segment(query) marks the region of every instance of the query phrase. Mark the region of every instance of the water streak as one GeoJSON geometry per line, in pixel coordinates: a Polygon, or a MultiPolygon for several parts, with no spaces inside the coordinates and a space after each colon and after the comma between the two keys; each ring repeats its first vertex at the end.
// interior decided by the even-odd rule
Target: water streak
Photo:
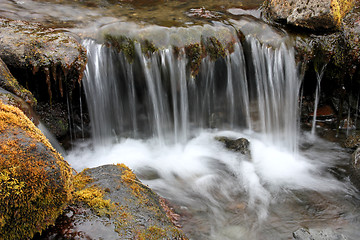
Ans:
{"type": "Polygon", "coordinates": [[[317,69],[316,71],[316,75],[317,85],[315,93],[314,110],[312,125],[311,133],[313,137],[315,135],[316,125],[317,111],[320,98],[321,86],[321,81],[323,77],[325,71],[326,65],[325,65],[321,68],[320,73],[317,69]]]}
{"type": "Polygon", "coordinates": [[[239,43],[234,44],[234,51],[225,58],[214,62],[208,57],[203,59],[200,68],[199,75],[195,78],[191,76],[184,50],[177,54],[171,49],[164,49],[150,55],[142,53],[140,44],[135,45],[135,59],[130,63],[122,53],[118,53],[91,40],[85,40],[83,44],[87,49],[89,60],[85,73],[84,86],[87,97],[92,127],[93,136],[96,144],[107,144],[112,138],[121,136],[142,137],[148,137],[155,136],[162,144],[173,143],[184,143],[192,137],[191,130],[201,128],[233,129],[240,128],[265,133],[265,140],[296,152],[297,141],[298,95],[300,85],[295,63],[293,49],[283,44],[277,50],[259,43],[254,37],[247,37],[245,46],[251,48],[251,56],[244,54],[243,46],[239,43]],[[255,72],[255,79],[249,76],[248,72],[255,72]]]}

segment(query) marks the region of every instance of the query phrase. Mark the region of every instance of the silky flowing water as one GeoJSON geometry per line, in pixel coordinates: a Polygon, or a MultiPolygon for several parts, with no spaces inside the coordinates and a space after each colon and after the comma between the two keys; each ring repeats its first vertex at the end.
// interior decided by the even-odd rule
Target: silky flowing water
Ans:
{"type": "Polygon", "coordinates": [[[257,8],[262,1],[171,1],[139,1],[135,3],[108,1],[5,1],[0,2],[1,12],[4,17],[40,22],[55,27],[66,28],[88,38],[84,38],[82,44],[87,50],[88,62],[82,83],[91,122],[92,140],[79,140],[65,158],[77,171],[106,164],[124,163],[134,170],[140,179],[162,196],[169,200],[180,215],[184,232],[192,239],[291,239],[293,232],[302,227],[322,229],[330,228],[350,239],[360,239],[359,223],[360,219],[359,208],[360,196],[347,177],[350,154],[338,145],[301,130],[299,126],[299,92],[302,84],[291,41],[284,31],[275,29],[258,19],[260,15],[257,8]],[[215,62],[208,57],[202,60],[198,76],[194,77],[189,68],[183,45],[199,42],[207,34],[225,39],[234,38],[233,50],[224,58],[215,62]],[[108,33],[138,39],[140,35],[157,43],[158,51],[152,54],[144,54],[139,43],[135,44],[134,59],[130,62],[125,54],[103,45],[103,35],[108,33]],[[243,137],[250,141],[250,156],[229,150],[215,138],[223,136],[234,139],[243,137]],[[241,29],[245,39],[238,39],[235,29],[241,29]],[[171,46],[179,47],[176,55],[171,46]]]}
{"type": "Polygon", "coordinates": [[[142,181],[174,204],[176,209],[183,216],[181,224],[191,239],[289,239],[294,231],[302,227],[325,229],[330,228],[353,239],[360,237],[357,227],[359,215],[357,208],[359,197],[358,193],[345,176],[346,167],[350,157],[339,145],[315,137],[310,133],[300,132],[298,120],[300,79],[292,47],[282,43],[276,48],[261,43],[249,34],[243,43],[236,43],[233,52],[223,60],[214,62],[207,58],[203,59],[198,77],[194,79],[186,65],[188,59],[180,52],[177,56],[169,47],[149,56],[142,53],[140,44],[135,47],[135,61],[129,62],[123,53],[119,53],[93,40],[84,40],[83,44],[87,49],[89,59],[83,82],[87,98],[92,127],[92,141],[80,143],[66,158],[76,170],[108,164],[124,163],[131,167],[142,181]],[[250,141],[251,157],[228,149],[214,138],[222,136],[235,139],[242,137],[250,141]]]}

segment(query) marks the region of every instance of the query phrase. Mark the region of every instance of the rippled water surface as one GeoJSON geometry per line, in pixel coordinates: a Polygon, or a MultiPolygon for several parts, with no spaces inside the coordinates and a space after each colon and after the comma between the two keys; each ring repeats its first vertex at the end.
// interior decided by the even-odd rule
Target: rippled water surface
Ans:
{"type": "Polygon", "coordinates": [[[164,26],[184,26],[198,24],[202,24],[214,20],[226,20],[234,16],[239,15],[247,14],[256,16],[260,15],[257,9],[263,1],[257,0],[253,1],[247,0],[240,1],[230,0],[224,0],[220,1],[208,0],[187,1],[179,0],[170,1],[162,0],[147,0],[127,1],[101,0],[83,1],[61,0],[2,0],[0,3],[0,15],[7,18],[41,22],[56,27],[84,27],[91,23],[97,25],[120,20],[154,24],[164,26]]]}

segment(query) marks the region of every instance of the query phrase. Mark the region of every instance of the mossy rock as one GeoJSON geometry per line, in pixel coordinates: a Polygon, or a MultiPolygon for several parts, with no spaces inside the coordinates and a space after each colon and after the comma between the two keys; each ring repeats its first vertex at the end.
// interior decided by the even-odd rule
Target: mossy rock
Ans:
{"type": "Polygon", "coordinates": [[[311,1],[305,0],[266,0],[264,3],[264,12],[269,20],[314,31],[333,31],[341,28],[342,21],[346,15],[354,6],[356,0],[315,0],[311,1]]]}
{"type": "Polygon", "coordinates": [[[0,59],[0,87],[4,88],[5,89],[23,99],[31,106],[33,107],[35,106],[37,102],[36,100],[30,91],[26,89],[18,83],[18,82],[13,76],[10,72],[8,68],[1,58],[0,59]]]}
{"type": "Polygon", "coordinates": [[[15,77],[35,95],[38,100],[43,99],[51,99],[57,97],[62,98],[66,90],[71,92],[75,86],[75,83],[81,81],[86,64],[86,51],[77,40],[75,37],[69,34],[64,31],[47,28],[39,24],[22,21],[16,21],[0,18],[0,47],[3,51],[0,51],[0,56],[12,72],[15,77]]]}
{"type": "Polygon", "coordinates": [[[0,239],[30,239],[35,233],[40,232],[48,226],[53,224],[66,206],[72,195],[72,170],[57,151],[51,146],[49,142],[41,132],[18,108],[4,104],[0,100],[0,239]]]}
{"type": "Polygon", "coordinates": [[[21,98],[12,93],[11,93],[0,87],[0,102],[1,100],[4,104],[13,106],[19,108],[33,123],[37,126],[39,123],[39,118],[31,106],[28,104],[21,98]]]}
{"type": "Polygon", "coordinates": [[[173,223],[170,218],[176,214],[171,212],[165,203],[165,200],[161,198],[141,182],[130,169],[123,164],[116,165],[107,165],[85,170],[75,176],[74,186],[75,188],[73,204],[66,210],[66,214],[62,216],[62,221],[59,221],[55,227],[51,228],[37,239],[71,239],[75,236],[81,236],[88,239],[177,239],[187,239],[181,231],[173,223]]]}

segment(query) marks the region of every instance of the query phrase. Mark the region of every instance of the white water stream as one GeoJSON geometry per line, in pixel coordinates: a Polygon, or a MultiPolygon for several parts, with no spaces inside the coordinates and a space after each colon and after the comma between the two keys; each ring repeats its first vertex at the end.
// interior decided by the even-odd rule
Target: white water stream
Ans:
{"type": "Polygon", "coordinates": [[[357,230],[359,214],[355,210],[359,196],[348,181],[341,178],[333,169],[341,168],[350,156],[335,144],[311,137],[313,144],[307,144],[311,134],[299,135],[298,120],[298,96],[300,83],[296,69],[293,49],[282,44],[277,50],[261,44],[255,38],[247,37],[244,46],[236,43],[235,51],[222,61],[214,63],[207,58],[203,60],[198,78],[193,78],[186,66],[187,60],[182,52],[176,57],[172,50],[164,49],[149,57],[142,54],[140,46],[136,46],[136,59],[130,64],[123,54],[119,54],[110,49],[91,40],[85,40],[83,44],[87,48],[89,60],[85,74],[84,85],[92,125],[93,141],[80,143],[66,158],[76,170],[108,164],[125,163],[147,184],[161,195],[173,202],[182,213],[184,230],[191,239],[290,239],[292,232],[302,227],[332,228],[347,235],[351,239],[360,239],[360,234],[357,230]],[[214,139],[217,135],[235,139],[243,137],[250,141],[251,158],[227,149],[222,143],[214,139]]]}

